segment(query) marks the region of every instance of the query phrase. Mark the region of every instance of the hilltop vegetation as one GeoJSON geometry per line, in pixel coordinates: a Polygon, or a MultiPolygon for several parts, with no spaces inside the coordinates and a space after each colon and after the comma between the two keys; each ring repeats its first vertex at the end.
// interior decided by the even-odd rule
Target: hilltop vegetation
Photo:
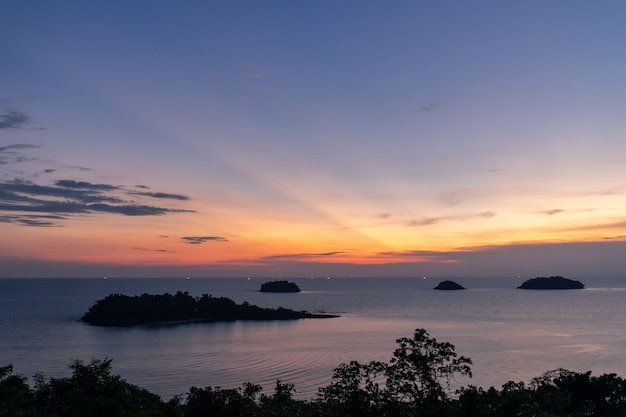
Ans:
{"type": "Polygon", "coordinates": [[[236,417],[270,416],[281,417],[375,417],[381,416],[496,417],[531,416],[556,417],[567,416],[626,417],[626,381],[614,374],[592,376],[591,372],[577,373],[561,369],[548,372],[526,384],[522,382],[508,382],[499,390],[492,387],[486,390],[472,386],[461,388],[453,399],[448,394],[450,381],[457,376],[471,376],[471,359],[456,355],[454,346],[445,342],[439,342],[422,329],[417,329],[412,338],[397,339],[398,346],[389,362],[374,361],[364,365],[355,361],[336,367],[330,385],[320,388],[316,398],[309,400],[294,399],[295,386],[277,380],[273,394],[265,394],[260,386],[246,382],[239,388],[192,387],[185,394],[166,401],[144,389],[131,384],[111,372],[111,359],[93,360],[87,364],[75,360],[70,366],[72,376],[64,378],[47,378],[39,374],[32,389],[24,376],[14,374],[11,366],[0,367],[0,416],[51,417],[117,416],[122,417],[236,417]]]}

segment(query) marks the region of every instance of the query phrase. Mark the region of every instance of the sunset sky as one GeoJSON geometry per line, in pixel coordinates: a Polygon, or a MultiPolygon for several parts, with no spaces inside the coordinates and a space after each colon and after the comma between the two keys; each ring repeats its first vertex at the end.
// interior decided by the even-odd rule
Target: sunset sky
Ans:
{"type": "Polygon", "coordinates": [[[118,277],[473,276],[620,276],[626,274],[626,1],[432,1],[4,1],[0,21],[0,277],[118,277]]]}

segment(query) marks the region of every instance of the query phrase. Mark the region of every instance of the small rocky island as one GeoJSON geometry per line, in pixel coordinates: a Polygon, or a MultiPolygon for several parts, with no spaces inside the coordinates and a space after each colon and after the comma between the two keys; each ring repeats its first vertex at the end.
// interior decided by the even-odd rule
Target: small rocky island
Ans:
{"type": "Polygon", "coordinates": [[[552,289],[584,289],[585,286],[579,281],[568,279],[561,276],[553,276],[549,277],[539,277],[525,281],[518,289],[533,289],[537,290],[552,289]]]}
{"type": "Polygon", "coordinates": [[[277,281],[267,282],[261,285],[260,292],[300,292],[300,289],[295,283],[286,281],[287,280],[277,281]]]}
{"type": "Polygon", "coordinates": [[[226,297],[215,297],[205,294],[198,298],[194,298],[186,292],[179,292],[174,295],[169,294],[157,295],[145,294],[138,296],[130,296],[119,294],[112,294],[97,302],[82,316],[81,321],[92,325],[103,326],[122,326],[168,324],[174,324],[198,322],[218,322],[242,320],[290,320],[308,318],[330,318],[339,316],[320,314],[314,314],[303,311],[296,311],[280,307],[275,309],[269,308],[263,308],[247,303],[238,304],[226,297]]]}
{"type": "Polygon", "coordinates": [[[446,280],[441,282],[435,287],[433,288],[436,290],[465,290],[465,288],[459,284],[453,281],[449,280],[446,280]]]}

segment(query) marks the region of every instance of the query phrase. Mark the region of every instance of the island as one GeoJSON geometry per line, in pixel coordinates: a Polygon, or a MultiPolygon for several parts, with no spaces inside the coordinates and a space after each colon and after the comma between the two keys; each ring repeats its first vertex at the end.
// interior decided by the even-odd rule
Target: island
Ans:
{"type": "Polygon", "coordinates": [[[215,297],[205,294],[198,298],[193,297],[186,292],[179,292],[174,295],[167,293],[160,295],[145,294],[132,296],[120,294],[112,294],[97,302],[82,316],[81,321],[95,326],[123,326],[169,324],[176,324],[198,322],[218,322],[242,320],[289,320],[311,318],[331,318],[339,316],[323,314],[315,314],[283,308],[262,308],[245,302],[238,304],[226,297],[215,297]]]}
{"type": "Polygon", "coordinates": [[[533,289],[537,290],[556,289],[582,289],[586,286],[579,281],[578,281],[565,278],[561,276],[553,276],[549,277],[539,277],[527,280],[521,285],[516,288],[521,289],[533,289]]]}
{"type": "Polygon", "coordinates": [[[459,284],[453,281],[449,280],[445,280],[441,282],[435,287],[433,288],[436,290],[465,290],[465,288],[459,284]]]}
{"type": "Polygon", "coordinates": [[[261,285],[260,292],[300,292],[300,289],[295,283],[286,281],[285,279],[281,281],[277,281],[267,282],[261,285]]]}

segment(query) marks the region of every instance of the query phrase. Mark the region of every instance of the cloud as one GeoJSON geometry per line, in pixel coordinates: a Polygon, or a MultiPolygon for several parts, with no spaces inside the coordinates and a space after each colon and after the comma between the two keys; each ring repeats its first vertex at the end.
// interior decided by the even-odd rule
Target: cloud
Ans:
{"type": "Polygon", "coordinates": [[[76,189],[91,190],[99,190],[97,191],[106,190],[112,190],[119,189],[119,187],[108,184],[95,184],[83,181],[65,180],[59,180],[54,183],[59,187],[76,189]]]}
{"type": "MultiPolygon", "coordinates": [[[[75,175],[93,171],[90,168],[78,165],[63,165],[59,167],[48,167],[44,170],[39,169],[30,175],[30,180],[17,177],[0,181],[0,222],[43,227],[56,226],[78,215],[102,213],[116,214],[128,216],[157,216],[175,213],[188,213],[194,211],[179,208],[163,207],[152,204],[146,204],[145,198],[184,201],[191,200],[186,195],[162,192],[148,192],[129,190],[123,185],[91,182],[78,178],[68,178],[58,179],[50,183],[43,182],[48,174],[58,173],[68,168],[75,175]]],[[[5,165],[39,160],[27,154],[28,150],[43,148],[39,145],[28,143],[16,143],[0,146],[0,165],[5,165]]],[[[5,124],[4,128],[17,127],[26,120],[26,116],[18,117],[21,113],[14,111],[8,115],[0,115],[0,121],[5,124]]],[[[137,186],[142,189],[149,189],[149,186],[137,186]]]]}
{"type": "Polygon", "coordinates": [[[449,219],[449,217],[432,217],[430,218],[426,218],[419,220],[413,220],[409,221],[406,225],[408,227],[419,227],[432,225],[441,222],[442,220],[449,219]]]}
{"type": "Polygon", "coordinates": [[[165,249],[152,249],[137,247],[132,247],[131,249],[135,250],[151,252],[169,253],[173,253],[175,252],[165,249]]]}
{"type": "Polygon", "coordinates": [[[566,210],[560,209],[553,209],[549,210],[542,211],[542,213],[543,213],[550,216],[563,213],[566,210]]]}
{"type": "Polygon", "coordinates": [[[0,217],[0,222],[7,223],[11,223],[25,226],[48,227],[57,227],[60,225],[56,222],[50,220],[64,220],[66,217],[55,215],[4,215],[0,217]]]}
{"type": "MultiPolygon", "coordinates": [[[[155,216],[175,213],[194,212],[186,209],[167,208],[128,201],[122,197],[127,193],[121,186],[110,184],[97,184],[84,181],[70,180],[58,180],[52,185],[40,185],[32,182],[19,179],[14,179],[10,181],[0,182],[0,212],[21,213],[39,213],[40,216],[53,215],[45,218],[55,220],[68,220],[68,215],[79,214],[107,213],[131,216],[155,216]]],[[[3,220],[18,224],[34,226],[50,226],[52,222],[42,222],[31,217],[17,216],[13,214],[3,220]]]]}
{"type": "Polygon", "coordinates": [[[378,258],[402,259],[406,261],[432,262],[439,263],[443,263],[456,262],[456,260],[453,256],[455,252],[444,252],[420,250],[407,250],[403,251],[392,251],[380,252],[374,256],[378,258]]]}
{"type": "MultiPolygon", "coordinates": [[[[48,203],[58,203],[61,201],[40,200],[32,197],[37,196],[63,198],[65,203],[85,204],[106,202],[113,203],[120,203],[124,201],[117,197],[104,194],[101,190],[117,190],[119,187],[84,183],[83,188],[68,188],[64,186],[42,186],[29,181],[14,179],[15,180],[0,183],[0,191],[5,199],[16,201],[45,204],[48,203]]],[[[55,183],[73,183],[80,184],[79,182],[73,181],[62,180],[55,183]]]]}
{"type": "Polygon", "coordinates": [[[338,255],[343,255],[349,252],[335,251],[330,252],[318,253],[309,253],[287,254],[283,254],[267,256],[261,259],[269,260],[286,259],[292,260],[296,259],[306,259],[322,257],[330,257],[338,255]]]}
{"type": "Polygon", "coordinates": [[[435,107],[432,105],[428,105],[426,106],[421,106],[413,109],[414,112],[419,113],[428,113],[434,111],[435,107]]]}
{"type": "Polygon", "coordinates": [[[228,239],[225,238],[220,236],[184,236],[186,237],[181,237],[181,241],[182,240],[189,244],[194,245],[202,244],[204,243],[213,241],[214,242],[228,242],[228,239]]]}
{"type": "Polygon", "coordinates": [[[35,160],[36,158],[25,156],[21,151],[23,150],[40,148],[40,146],[31,144],[13,144],[9,145],[0,147],[0,165],[10,164],[23,162],[35,160]]]}
{"type": "Polygon", "coordinates": [[[183,201],[184,201],[191,199],[187,196],[176,194],[165,193],[159,192],[154,193],[152,192],[142,192],[132,191],[128,194],[150,197],[160,199],[171,199],[183,201]]]}
{"type": "Polygon", "coordinates": [[[72,165],[73,166],[68,166],[67,168],[76,170],[85,172],[90,171],[92,171],[92,169],[90,168],[80,166],[72,165]]]}
{"type": "Polygon", "coordinates": [[[441,103],[437,104],[438,103],[431,103],[426,105],[422,105],[411,108],[411,112],[415,114],[427,114],[437,110],[441,107],[441,103]]]}
{"type": "Polygon", "coordinates": [[[16,109],[12,108],[7,108],[9,109],[5,109],[3,114],[0,114],[0,129],[19,129],[26,126],[30,123],[30,119],[28,115],[16,109]]]}
{"type": "Polygon", "coordinates": [[[490,211],[485,211],[483,212],[459,216],[450,216],[432,217],[428,217],[418,220],[412,220],[406,223],[406,227],[423,227],[432,225],[437,224],[441,222],[448,221],[462,221],[471,219],[476,218],[480,218],[489,219],[495,217],[497,213],[490,211]]]}
{"type": "Polygon", "coordinates": [[[142,205],[119,205],[119,206],[100,203],[101,204],[91,204],[87,206],[87,211],[94,211],[121,214],[129,216],[150,216],[161,215],[169,213],[175,213],[192,212],[191,210],[173,209],[152,206],[142,205]]]}

